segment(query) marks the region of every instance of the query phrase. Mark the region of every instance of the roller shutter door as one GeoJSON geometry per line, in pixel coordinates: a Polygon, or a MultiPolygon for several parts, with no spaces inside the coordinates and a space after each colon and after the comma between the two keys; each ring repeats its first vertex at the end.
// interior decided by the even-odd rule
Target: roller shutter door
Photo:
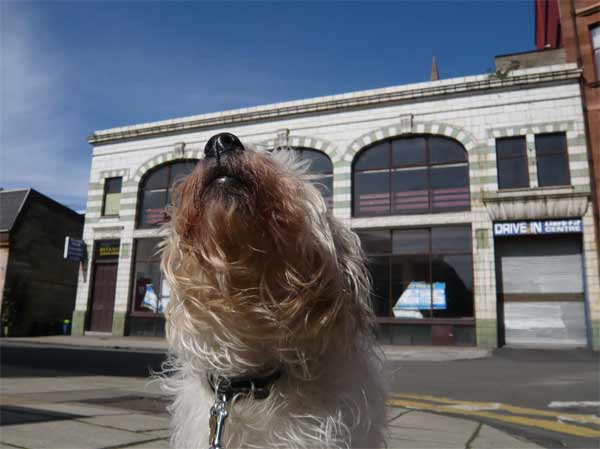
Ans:
{"type": "Polygon", "coordinates": [[[526,237],[505,237],[496,239],[496,265],[499,307],[499,325],[507,345],[540,347],[541,346],[583,346],[587,345],[582,256],[580,235],[564,236],[526,237]]]}

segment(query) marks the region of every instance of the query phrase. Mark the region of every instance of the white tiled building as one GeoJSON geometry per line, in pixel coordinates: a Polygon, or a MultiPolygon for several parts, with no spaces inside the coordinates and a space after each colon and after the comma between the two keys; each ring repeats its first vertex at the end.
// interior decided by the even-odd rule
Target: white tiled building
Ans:
{"type": "Polygon", "coordinates": [[[581,73],[573,63],[512,71],[507,75],[489,74],[428,82],[235,110],[99,131],[89,137],[93,152],[84,236],[90,257],[80,279],[72,332],[111,332],[115,334],[161,334],[164,321],[154,306],[168,299],[168,287],[162,282],[152,250],[158,234],[157,228],[171,181],[202,155],[205,142],[214,134],[228,130],[261,150],[283,147],[313,149],[306,154],[323,154],[330,158],[333,176],[332,213],[348,222],[360,235],[371,258],[382,340],[394,343],[470,344],[492,347],[505,342],[519,344],[570,344],[600,347],[600,292],[586,144],[579,80],[581,73]],[[401,242],[414,242],[415,250],[406,250],[401,242]]]}

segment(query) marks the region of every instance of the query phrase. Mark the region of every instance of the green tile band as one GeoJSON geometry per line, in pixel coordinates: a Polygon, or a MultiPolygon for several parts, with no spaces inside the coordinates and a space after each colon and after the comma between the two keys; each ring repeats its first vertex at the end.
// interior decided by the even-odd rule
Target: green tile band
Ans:
{"type": "Polygon", "coordinates": [[[112,332],[112,336],[125,336],[125,328],[126,318],[127,312],[114,311],[113,314],[112,332]]]}
{"type": "Polygon", "coordinates": [[[476,319],[476,326],[477,346],[480,347],[491,348],[495,348],[498,346],[497,333],[497,323],[495,319],[476,319]]]}
{"type": "Polygon", "coordinates": [[[72,315],[71,334],[73,336],[83,336],[84,334],[87,311],[75,310],[72,315]]]}

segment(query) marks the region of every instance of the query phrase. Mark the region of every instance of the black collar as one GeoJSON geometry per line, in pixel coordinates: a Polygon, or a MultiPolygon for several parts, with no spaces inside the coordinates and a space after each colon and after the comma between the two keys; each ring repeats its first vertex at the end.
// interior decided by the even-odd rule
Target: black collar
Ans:
{"type": "Polygon", "coordinates": [[[280,368],[267,375],[261,376],[248,375],[244,376],[228,377],[209,373],[207,376],[209,385],[215,393],[225,395],[228,401],[237,395],[241,395],[246,396],[252,393],[255,400],[266,399],[270,393],[272,385],[282,374],[282,369],[280,368]]]}

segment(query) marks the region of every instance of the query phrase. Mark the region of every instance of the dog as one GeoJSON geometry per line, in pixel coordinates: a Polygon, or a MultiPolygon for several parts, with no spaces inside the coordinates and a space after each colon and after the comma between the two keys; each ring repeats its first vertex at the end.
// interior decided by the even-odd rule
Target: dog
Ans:
{"type": "Polygon", "coordinates": [[[375,342],[373,330],[374,319],[369,304],[370,282],[358,236],[328,211],[320,191],[306,178],[306,165],[287,150],[260,152],[247,149],[235,135],[222,133],[212,137],[205,146],[205,157],[177,188],[162,250],[162,268],[173,294],[166,310],[166,331],[170,354],[170,365],[164,388],[175,397],[169,408],[172,418],[171,446],[176,449],[219,448],[284,448],[305,449],[372,448],[385,446],[385,391],[382,375],[383,358],[375,342]]]}

